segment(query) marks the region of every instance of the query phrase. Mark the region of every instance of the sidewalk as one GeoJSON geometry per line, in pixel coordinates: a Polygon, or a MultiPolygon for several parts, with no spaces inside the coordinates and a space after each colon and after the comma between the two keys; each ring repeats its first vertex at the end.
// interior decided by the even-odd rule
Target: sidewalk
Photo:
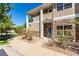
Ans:
{"type": "MultiPolygon", "coordinates": [[[[59,53],[55,51],[53,51],[49,49],[44,48],[35,44],[31,44],[23,41],[19,39],[21,38],[17,37],[16,38],[10,41],[10,46],[15,50],[21,54],[25,56],[64,56],[62,55],[67,56],[65,54],[59,53]]],[[[39,42],[40,42],[40,41],[39,40],[39,42]]]]}
{"type": "Polygon", "coordinates": [[[4,46],[0,46],[1,52],[1,54],[0,56],[20,56],[21,55],[14,50],[8,45],[2,45],[4,46]],[[3,54],[2,53],[3,52],[5,52],[5,55],[3,54]],[[2,52],[2,50],[3,50],[3,51],[2,52]]]}

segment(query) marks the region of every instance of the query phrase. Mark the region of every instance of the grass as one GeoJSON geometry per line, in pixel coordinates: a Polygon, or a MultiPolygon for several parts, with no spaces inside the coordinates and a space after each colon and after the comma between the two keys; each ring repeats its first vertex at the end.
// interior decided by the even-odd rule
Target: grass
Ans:
{"type": "Polygon", "coordinates": [[[4,45],[8,44],[8,40],[7,42],[8,39],[4,39],[6,38],[2,39],[4,38],[0,39],[0,45],[4,45]]]}
{"type": "Polygon", "coordinates": [[[8,43],[8,39],[9,39],[16,36],[16,35],[13,34],[10,34],[6,35],[0,36],[0,45],[5,45],[10,43],[8,43]]]}

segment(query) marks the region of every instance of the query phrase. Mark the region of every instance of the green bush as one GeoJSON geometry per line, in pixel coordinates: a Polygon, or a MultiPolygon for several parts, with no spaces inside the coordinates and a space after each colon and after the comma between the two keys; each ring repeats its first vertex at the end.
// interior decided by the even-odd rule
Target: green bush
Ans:
{"type": "Polygon", "coordinates": [[[23,32],[24,27],[23,26],[19,26],[15,28],[15,32],[20,35],[20,34],[24,33],[23,32]]]}

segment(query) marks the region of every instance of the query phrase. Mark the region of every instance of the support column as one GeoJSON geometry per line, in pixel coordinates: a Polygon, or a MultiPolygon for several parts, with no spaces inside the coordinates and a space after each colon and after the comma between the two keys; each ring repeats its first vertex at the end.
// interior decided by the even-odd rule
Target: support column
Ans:
{"type": "Polygon", "coordinates": [[[26,32],[28,31],[29,23],[29,19],[27,14],[26,16],[26,32]]]}
{"type": "Polygon", "coordinates": [[[40,12],[40,37],[43,38],[43,9],[41,9],[40,12]]]}

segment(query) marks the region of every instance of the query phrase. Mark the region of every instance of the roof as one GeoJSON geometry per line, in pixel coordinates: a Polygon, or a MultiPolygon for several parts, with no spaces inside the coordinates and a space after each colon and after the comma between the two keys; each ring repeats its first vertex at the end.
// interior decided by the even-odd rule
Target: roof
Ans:
{"type": "Polygon", "coordinates": [[[51,4],[53,3],[45,3],[41,5],[27,12],[27,14],[31,15],[35,15],[35,13],[39,12],[41,8],[42,9],[43,8],[44,9],[48,8],[53,5],[51,4]]]}

